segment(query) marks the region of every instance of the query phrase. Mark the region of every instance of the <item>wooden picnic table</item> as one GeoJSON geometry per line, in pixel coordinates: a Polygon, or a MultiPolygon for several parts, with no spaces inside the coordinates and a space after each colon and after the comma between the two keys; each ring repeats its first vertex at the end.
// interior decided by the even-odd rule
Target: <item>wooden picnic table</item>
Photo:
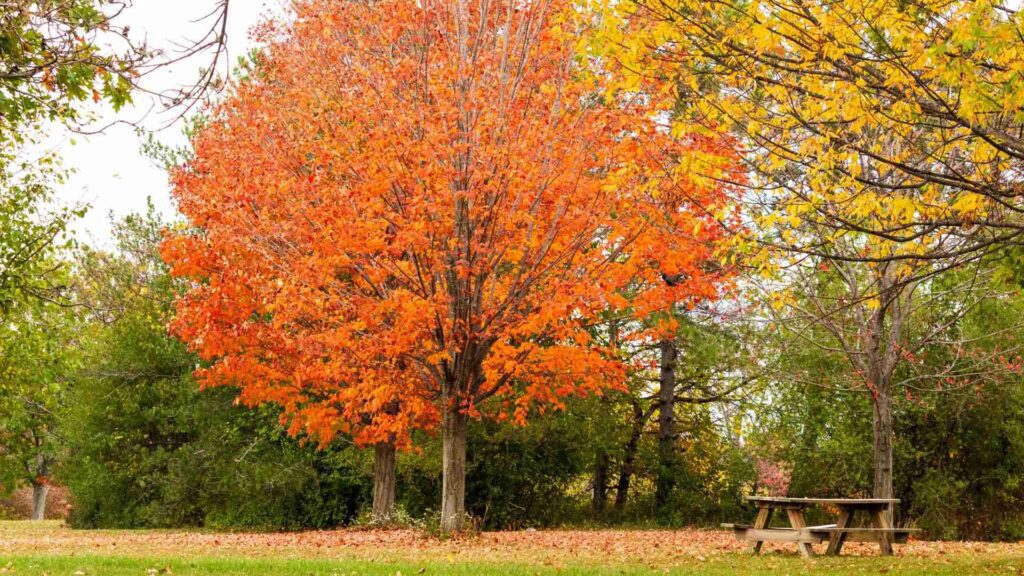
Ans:
{"type": "Polygon", "coordinates": [[[812,545],[828,540],[827,555],[839,555],[845,541],[869,541],[878,543],[882,555],[893,555],[892,543],[905,541],[913,529],[894,528],[891,522],[893,506],[899,503],[899,499],[815,498],[801,498],[753,496],[746,498],[759,509],[754,525],[722,525],[733,529],[738,539],[750,541],[749,550],[755,554],[759,553],[763,543],[767,541],[796,543],[801,554],[806,557],[814,556],[812,545]],[[807,526],[804,517],[804,511],[811,506],[824,506],[838,509],[839,513],[835,524],[819,526],[807,526]],[[790,528],[770,528],[770,522],[776,509],[785,511],[790,528]],[[869,527],[853,528],[853,520],[858,513],[867,517],[869,527]]]}

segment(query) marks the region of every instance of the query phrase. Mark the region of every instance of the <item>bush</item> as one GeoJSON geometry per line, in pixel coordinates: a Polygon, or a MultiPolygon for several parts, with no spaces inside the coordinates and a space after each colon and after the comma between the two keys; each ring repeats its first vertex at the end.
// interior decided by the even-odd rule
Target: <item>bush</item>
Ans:
{"type": "Polygon", "coordinates": [[[353,520],[369,496],[371,468],[366,453],[342,442],[324,452],[285,435],[272,408],[249,409],[235,405],[235,391],[227,389],[201,391],[191,375],[199,360],[166,332],[177,287],[157,255],[161,227],[152,213],[147,217],[131,216],[116,227],[121,251],[116,255],[86,251],[80,261],[79,297],[90,304],[94,320],[80,339],[84,359],[82,371],[74,376],[60,426],[67,453],[62,473],[75,498],[70,522],[77,527],[152,527],[207,526],[222,528],[289,529],[336,526],[353,520]]]}

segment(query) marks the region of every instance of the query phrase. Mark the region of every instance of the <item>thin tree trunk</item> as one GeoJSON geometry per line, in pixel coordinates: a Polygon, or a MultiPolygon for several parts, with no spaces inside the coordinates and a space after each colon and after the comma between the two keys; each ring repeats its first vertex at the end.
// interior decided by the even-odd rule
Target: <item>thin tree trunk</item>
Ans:
{"type": "MultiPolygon", "coordinates": [[[[893,465],[893,424],[890,383],[881,378],[872,391],[873,425],[873,448],[874,474],[873,497],[878,498],[893,498],[894,490],[893,465]]],[[[892,521],[890,510],[888,521],[892,521]]]]}
{"type": "Polygon", "coordinates": [[[394,517],[394,513],[396,478],[396,448],[392,442],[382,442],[375,445],[373,492],[373,521],[380,523],[386,523],[392,521],[394,517]]]}
{"type": "Polygon", "coordinates": [[[677,350],[673,340],[663,340],[660,344],[660,386],[658,395],[659,407],[658,430],[658,465],[655,495],[656,508],[659,514],[666,505],[675,486],[676,442],[674,409],[675,405],[675,374],[677,350]]]}
{"type": "Polygon", "coordinates": [[[594,515],[602,515],[606,509],[608,484],[609,462],[608,454],[604,449],[600,449],[596,457],[593,481],[592,508],[594,515]]]}
{"type": "Polygon", "coordinates": [[[630,441],[626,446],[626,452],[621,467],[617,487],[614,506],[616,510],[621,510],[626,506],[632,476],[635,470],[636,446],[637,442],[632,442],[632,436],[630,441]]]}
{"type": "Polygon", "coordinates": [[[465,517],[465,498],[467,427],[467,416],[459,411],[458,407],[446,403],[442,422],[443,476],[441,520],[441,531],[448,533],[457,532],[463,529],[465,517]]]}
{"type": "MultiPolygon", "coordinates": [[[[609,487],[610,459],[604,443],[598,445],[598,450],[596,455],[593,481],[592,510],[595,516],[600,516],[606,513],[609,487]]],[[[618,350],[620,346],[619,336],[620,328],[618,319],[612,319],[609,323],[609,343],[611,348],[618,350]]],[[[601,396],[601,406],[606,407],[609,412],[611,411],[611,404],[608,396],[601,396]]]]}
{"type": "MultiPolygon", "coordinates": [[[[873,465],[874,471],[873,494],[874,498],[892,498],[894,493],[893,454],[892,376],[899,359],[900,334],[908,309],[900,298],[899,291],[890,280],[886,269],[878,280],[880,305],[872,314],[865,333],[868,385],[871,398],[873,417],[873,465]],[[889,318],[888,334],[886,334],[886,317],[889,318]]],[[[884,513],[891,526],[893,518],[891,509],[884,513]]]]}
{"type": "Polygon", "coordinates": [[[614,506],[616,510],[622,510],[626,504],[632,476],[635,471],[635,463],[645,418],[643,412],[638,403],[634,403],[634,420],[632,432],[625,446],[622,464],[618,481],[614,506]]]}
{"type": "MultiPolygon", "coordinates": [[[[49,489],[48,477],[49,473],[49,459],[41,452],[36,455],[35,467],[33,471],[34,477],[31,483],[32,489],[32,505],[31,520],[44,520],[49,489]]],[[[41,437],[33,431],[36,447],[41,448],[42,444],[41,437]]]]}
{"type": "Polygon", "coordinates": [[[44,520],[48,493],[49,489],[49,485],[45,483],[32,482],[32,508],[31,519],[34,521],[44,520]]]}

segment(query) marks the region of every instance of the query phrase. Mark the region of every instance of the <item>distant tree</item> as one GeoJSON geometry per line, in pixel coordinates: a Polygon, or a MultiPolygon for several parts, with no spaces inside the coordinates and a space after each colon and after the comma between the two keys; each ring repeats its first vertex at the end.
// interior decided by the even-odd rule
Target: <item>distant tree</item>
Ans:
{"type": "MultiPolygon", "coordinates": [[[[901,359],[892,378],[894,497],[901,499],[901,519],[925,529],[929,538],[1016,538],[1020,531],[1019,497],[1021,426],[1016,414],[1021,410],[1021,295],[997,281],[982,278],[977,280],[996,284],[980,291],[989,296],[959,315],[962,299],[937,297],[914,307],[909,336],[935,326],[936,318],[952,322],[941,337],[901,359]],[[945,339],[955,337],[955,346],[945,339]],[[950,508],[951,500],[961,504],[950,508]]],[[[806,326],[801,338],[787,330],[765,335],[765,344],[779,359],[779,373],[768,376],[772,384],[750,411],[753,424],[745,436],[754,453],[790,465],[793,475],[791,496],[871,494],[873,482],[872,433],[863,423],[872,418],[872,398],[863,392],[858,374],[851,373],[846,353],[834,347],[808,344],[808,339],[835,343],[824,326],[806,326]]],[[[917,288],[947,295],[972,272],[967,269],[932,288],[917,288]]]]}
{"type": "Polygon", "coordinates": [[[713,406],[725,413],[729,404],[736,404],[747,392],[747,387],[754,383],[765,362],[756,356],[756,343],[740,340],[747,326],[721,310],[702,307],[688,311],[684,308],[667,311],[647,321],[662,326],[653,333],[640,321],[623,322],[621,318],[610,322],[617,333],[614,339],[625,340],[623,355],[628,357],[630,372],[627,392],[611,395],[606,401],[609,411],[617,414],[619,420],[615,432],[620,446],[613,448],[598,441],[599,456],[595,462],[593,507],[596,514],[603,513],[609,486],[615,489],[614,508],[621,512],[627,505],[635,477],[642,465],[643,437],[649,436],[655,439],[655,462],[645,466],[654,472],[654,512],[659,519],[669,519],[672,515],[669,504],[679,484],[683,452],[681,438],[693,435],[692,420],[702,407],[713,406]],[[614,486],[610,486],[611,454],[617,454],[618,472],[614,486]],[[629,335],[629,330],[639,330],[645,335],[638,339],[629,335]]]}
{"type": "Polygon", "coordinates": [[[32,487],[32,520],[42,520],[45,516],[47,495],[63,451],[58,425],[59,414],[65,403],[70,376],[77,368],[77,350],[73,343],[80,322],[75,311],[41,300],[29,300],[12,309],[0,325],[0,373],[0,465],[0,491],[8,491],[24,484],[32,487]]]}
{"type": "Polygon", "coordinates": [[[569,2],[389,1],[376,3],[299,1],[294,25],[267,30],[271,47],[259,69],[213,115],[194,140],[195,157],[175,175],[175,195],[193,228],[176,231],[163,250],[175,273],[197,282],[180,303],[175,329],[211,365],[198,373],[205,383],[240,385],[244,404],[272,402],[282,405],[292,433],[306,432],[325,442],[349,430],[361,444],[408,446],[411,430],[441,427],[443,442],[442,528],[459,530],[464,516],[467,420],[488,412],[524,424],[532,408],[562,407],[564,397],[621,387],[626,373],[615,349],[595,342],[588,328],[602,310],[629,306],[617,293],[640,276],[639,315],[671,304],[717,297],[718,277],[699,266],[721,231],[712,218],[726,205],[722,187],[695,177],[700,169],[710,177],[732,168],[734,153],[724,139],[694,135],[673,139],[659,122],[656,93],[604,93],[601,70],[588,70],[574,52],[575,31],[567,29],[569,2]],[[687,278],[671,286],[661,280],[662,273],[687,278]]]}

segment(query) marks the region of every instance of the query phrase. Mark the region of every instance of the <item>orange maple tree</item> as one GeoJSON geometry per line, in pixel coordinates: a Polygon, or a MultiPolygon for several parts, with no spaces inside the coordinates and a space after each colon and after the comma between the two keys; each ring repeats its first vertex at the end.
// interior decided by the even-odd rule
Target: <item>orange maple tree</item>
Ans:
{"type": "Polygon", "coordinates": [[[463,520],[467,419],[486,414],[523,423],[535,407],[560,406],[568,395],[598,394],[622,386],[626,371],[615,350],[597,343],[590,329],[602,310],[629,308],[634,314],[647,314],[675,303],[715,298],[725,274],[705,267],[723,230],[715,221],[727,204],[724,190],[686,177],[695,166],[724,171],[736,162],[734,153],[720,137],[668,135],[653,92],[604,93],[602,64],[578,55],[565,0],[384,0],[376,2],[298,1],[294,20],[262,29],[267,48],[248,77],[215,110],[193,140],[194,157],[173,175],[174,194],[190,226],[171,232],[162,250],[174,273],[196,281],[179,303],[174,329],[209,363],[197,373],[205,385],[238,385],[243,404],[279,403],[290,432],[328,442],[342,432],[362,445],[408,447],[412,430],[441,428],[443,445],[442,527],[457,530],[463,520]],[[663,272],[686,281],[664,283],[663,272]]]}

